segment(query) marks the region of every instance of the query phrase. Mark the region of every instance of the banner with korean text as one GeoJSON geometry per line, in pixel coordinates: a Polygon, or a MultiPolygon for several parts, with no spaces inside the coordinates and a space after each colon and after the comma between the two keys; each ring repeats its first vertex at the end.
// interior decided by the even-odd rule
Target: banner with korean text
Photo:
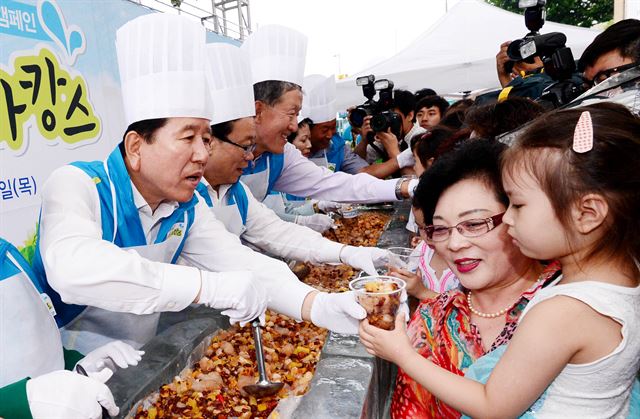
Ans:
{"type": "MultiPolygon", "coordinates": [[[[0,236],[13,243],[29,258],[32,254],[40,204],[39,194],[49,174],[59,166],[78,160],[103,160],[121,139],[126,127],[122,107],[115,47],[115,31],[127,21],[151,10],[125,0],[0,0],[0,236]]],[[[230,41],[210,33],[207,41],[230,41]]]]}

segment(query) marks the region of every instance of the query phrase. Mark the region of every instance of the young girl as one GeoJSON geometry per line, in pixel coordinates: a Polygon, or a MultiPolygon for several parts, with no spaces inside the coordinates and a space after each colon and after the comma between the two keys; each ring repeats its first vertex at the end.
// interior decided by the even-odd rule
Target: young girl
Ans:
{"type": "MultiPolygon", "coordinates": [[[[503,218],[509,233],[525,255],[540,260],[559,259],[564,273],[553,285],[538,292],[520,318],[520,325],[487,382],[483,384],[444,371],[423,358],[412,349],[408,342],[402,317],[398,317],[395,330],[388,332],[370,326],[366,320],[361,323],[360,337],[369,352],[398,364],[404,371],[441,400],[472,417],[515,417],[527,412],[539,417],[624,417],[629,413],[631,391],[640,363],[640,275],[637,262],[640,257],[640,172],[636,169],[640,158],[640,121],[625,108],[614,104],[601,104],[582,108],[555,112],[536,122],[520,137],[504,159],[503,181],[511,203],[503,218]]],[[[457,232],[453,229],[449,241],[457,232]]]]}

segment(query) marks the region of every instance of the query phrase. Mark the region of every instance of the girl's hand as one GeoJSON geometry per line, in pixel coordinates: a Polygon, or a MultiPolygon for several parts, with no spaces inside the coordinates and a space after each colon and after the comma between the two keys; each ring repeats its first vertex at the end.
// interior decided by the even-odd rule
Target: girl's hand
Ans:
{"type": "Polygon", "coordinates": [[[360,322],[359,331],[360,339],[368,353],[397,364],[403,359],[407,359],[407,354],[415,352],[406,333],[405,316],[403,313],[399,313],[396,318],[394,330],[389,331],[370,325],[367,318],[360,322]]]}
{"type": "Polygon", "coordinates": [[[406,290],[408,294],[420,300],[423,300],[437,294],[425,287],[422,281],[422,274],[420,268],[417,269],[416,273],[403,269],[392,266],[388,266],[388,275],[402,279],[406,282],[406,290]]]}

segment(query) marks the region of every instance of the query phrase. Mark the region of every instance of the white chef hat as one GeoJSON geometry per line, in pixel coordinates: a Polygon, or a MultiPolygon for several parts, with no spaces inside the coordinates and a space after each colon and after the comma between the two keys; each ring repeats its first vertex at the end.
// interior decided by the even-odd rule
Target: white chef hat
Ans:
{"type": "Polygon", "coordinates": [[[239,48],[227,43],[215,43],[206,45],[206,70],[213,107],[213,116],[210,124],[215,124],[255,115],[255,105],[250,65],[246,53],[239,48]]]}
{"type": "Polygon", "coordinates": [[[326,122],[336,119],[336,88],[335,79],[333,75],[326,77],[319,75],[312,75],[305,78],[304,90],[307,96],[306,104],[303,101],[303,111],[304,115],[312,120],[314,124],[326,122]]]}
{"type": "Polygon", "coordinates": [[[325,77],[319,74],[313,74],[304,77],[302,88],[303,97],[302,106],[298,118],[298,122],[300,122],[304,119],[309,117],[308,112],[310,106],[309,103],[309,95],[311,90],[325,79],[325,77]]]}
{"type": "Polygon", "coordinates": [[[251,63],[252,79],[254,84],[264,81],[271,80],[290,82],[302,86],[306,56],[307,42],[307,37],[298,31],[279,25],[266,25],[261,27],[247,38],[241,48],[247,52],[251,63]]]}
{"type": "Polygon", "coordinates": [[[205,28],[183,16],[160,13],[151,13],[131,20],[118,29],[116,35],[116,46],[126,121],[128,126],[134,122],[149,119],[172,117],[193,117],[209,119],[211,115],[211,105],[207,89],[204,67],[205,28]]]}

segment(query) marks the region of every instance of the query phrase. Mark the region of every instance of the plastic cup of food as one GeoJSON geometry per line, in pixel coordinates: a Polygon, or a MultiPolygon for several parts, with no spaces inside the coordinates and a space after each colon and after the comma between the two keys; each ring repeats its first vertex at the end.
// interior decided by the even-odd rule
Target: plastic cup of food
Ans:
{"type": "Polygon", "coordinates": [[[370,324],[376,327],[387,330],[393,330],[395,326],[395,319],[401,303],[401,296],[406,284],[402,279],[388,276],[366,276],[352,280],[349,284],[349,288],[354,291],[358,302],[367,312],[367,318],[370,324]]]}
{"type": "Polygon", "coordinates": [[[340,211],[342,215],[343,218],[348,219],[355,218],[359,213],[357,207],[350,204],[343,204],[340,211]]]}
{"type": "Polygon", "coordinates": [[[399,268],[414,272],[417,270],[420,258],[420,254],[416,250],[412,248],[396,247],[391,247],[386,249],[389,251],[390,255],[389,265],[399,268]]]}

